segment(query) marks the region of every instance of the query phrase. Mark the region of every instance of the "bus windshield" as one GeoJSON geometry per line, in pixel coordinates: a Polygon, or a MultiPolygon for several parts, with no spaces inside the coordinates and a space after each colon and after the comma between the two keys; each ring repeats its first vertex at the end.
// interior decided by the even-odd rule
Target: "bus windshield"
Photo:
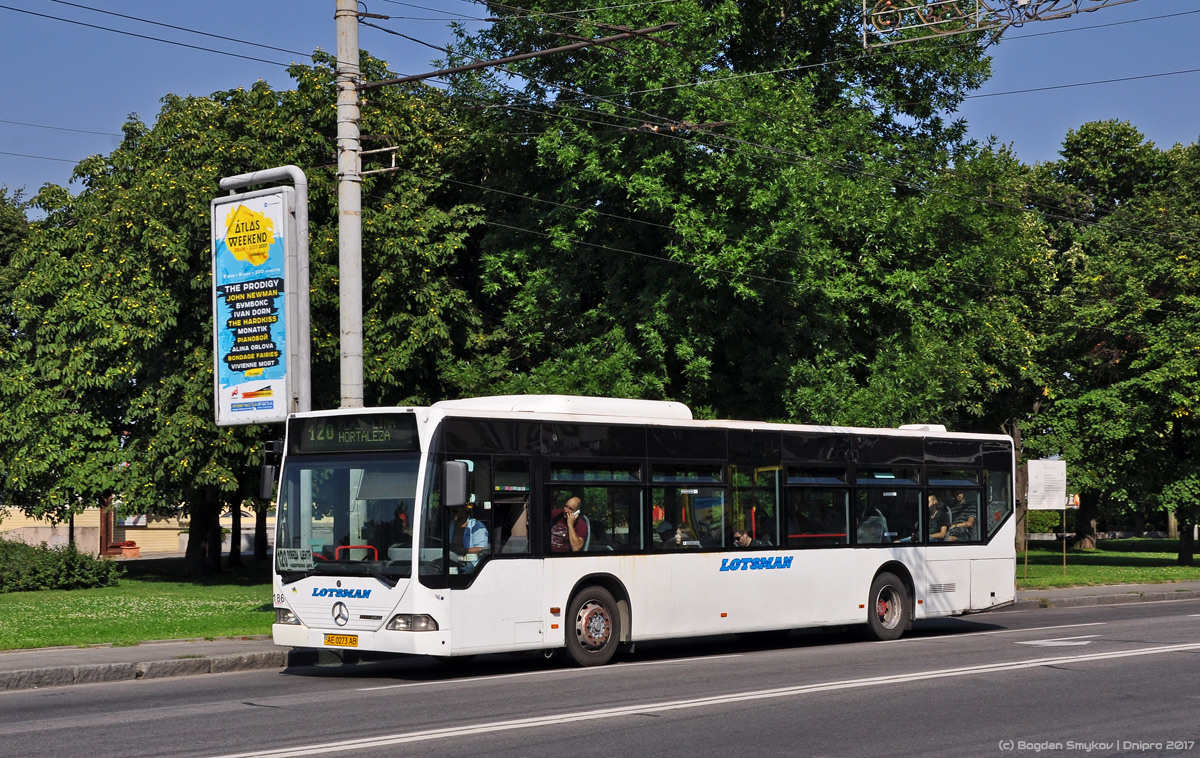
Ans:
{"type": "Polygon", "coordinates": [[[278,503],[277,569],[285,582],[311,575],[371,575],[392,586],[411,575],[413,505],[416,496],[419,453],[362,453],[351,456],[290,456],[285,464],[278,503]]]}

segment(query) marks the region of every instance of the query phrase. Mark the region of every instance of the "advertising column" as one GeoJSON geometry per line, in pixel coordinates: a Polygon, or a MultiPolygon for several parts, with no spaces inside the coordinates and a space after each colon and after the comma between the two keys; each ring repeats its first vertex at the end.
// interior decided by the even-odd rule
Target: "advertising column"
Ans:
{"type": "Polygon", "coordinates": [[[215,408],[217,425],[272,423],[285,421],[292,404],[292,356],[294,340],[288,335],[293,297],[286,297],[292,251],[291,214],[294,190],[282,187],[214,199],[212,205],[215,408]]]}

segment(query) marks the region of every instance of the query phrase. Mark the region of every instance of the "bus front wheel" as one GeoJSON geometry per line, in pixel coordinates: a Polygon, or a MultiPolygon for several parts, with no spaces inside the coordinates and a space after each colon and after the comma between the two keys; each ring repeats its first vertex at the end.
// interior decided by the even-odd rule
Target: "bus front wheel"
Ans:
{"type": "Polygon", "coordinates": [[[566,631],[566,648],[571,661],[579,666],[604,665],[611,660],[620,642],[620,620],[616,602],[611,593],[600,587],[587,587],[576,595],[569,607],[569,625],[566,631]]]}
{"type": "Polygon", "coordinates": [[[897,640],[904,632],[909,611],[909,602],[905,586],[898,577],[890,573],[883,573],[876,577],[871,587],[869,599],[867,628],[870,638],[880,641],[897,640]]]}

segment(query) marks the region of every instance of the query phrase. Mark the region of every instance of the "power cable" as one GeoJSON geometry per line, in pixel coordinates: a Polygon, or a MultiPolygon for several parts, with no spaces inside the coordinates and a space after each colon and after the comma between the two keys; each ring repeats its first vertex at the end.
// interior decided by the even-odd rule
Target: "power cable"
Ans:
{"type": "Polygon", "coordinates": [[[108,136],[123,137],[123,134],[63,127],[0,119],[0,123],[45,129],[97,135],[108,136]]]}
{"type": "MultiPolygon", "coordinates": [[[[599,243],[576,239],[571,239],[572,244],[596,249],[610,253],[616,253],[699,270],[701,267],[697,264],[599,243]]],[[[725,269],[718,267],[711,267],[704,270],[713,274],[723,275],[731,279],[742,278],[801,288],[801,284],[791,279],[783,279],[725,269]]],[[[527,234],[545,239],[553,239],[554,235],[548,232],[531,229],[485,218],[483,223],[489,226],[527,234]]],[[[1079,331],[1116,336],[1127,336],[1108,327],[1074,326],[1079,331]]],[[[986,314],[981,316],[978,312],[939,303],[939,310],[957,313],[968,316],[987,318],[986,314]]],[[[1061,322],[1025,315],[1023,319],[1024,323],[1046,326],[1061,326],[1061,322]]],[[[975,285],[980,288],[988,289],[988,285],[975,285]]],[[[1147,312],[1159,309],[1147,308],[1147,312]]]]}
{"type": "Polygon", "coordinates": [[[279,66],[285,68],[290,67],[291,63],[285,63],[190,44],[136,33],[40,13],[0,4],[1,9],[84,27],[185,48],[279,66]]]}
{"type": "MultiPolygon", "coordinates": [[[[772,151],[791,156],[794,160],[809,161],[815,161],[824,165],[833,170],[845,172],[847,170],[863,176],[885,181],[901,183],[913,189],[920,191],[932,191],[927,187],[916,185],[901,179],[886,177],[859,169],[815,158],[809,156],[805,156],[789,151],[781,151],[770,146],[753,143],[746,141],[740,141],[743,146],[752,146],[762,150],[772,151]]],[[[124,34],[151,39],[172,44],[179,44],[184,46],[207,51],[230,55],[234,55],[238,57],[248,58],[248,56],[242,56],[222,51],[198,47],[170,41],[147,37],[126,32],[119,30],[108,29],[104,27],[98,27],[88,24],[81,24],[81,25],[124,34]]],[[[641,113],[643,117],[650,117],[658,120],[662,123],[671,123],[669,119],[632,108],[622,103],[615,102],[606,98],[598,98],[602,102],[607,102],[615,106],[631,110],[635,112],[641,113]]],[[[1058,214],[1047,215],[1046,213],[1041,213],[1044,217],[1051,218],[1062,221],[1068,221],[1076,223],[1080,223],[1082,220],[1058,214]]],[[[27,11],[23,11],[6,6],[0,5],[0,8],[22,12],[31,13],[31,15],[41,16],[71,23],[80,23],[41,14],[33,13],[27,11]]],[[[386,32],[393,33],[419,43],[428,45],[435,49],[442,50],[442,49],[411,37],[376,26],[386,32]]],[[[16,154],[24,157],[39,158],[69,162],[67,159],[48,158],[43,156],[29,156],[22,154],[16,154]]],[[[728,136],[717,133],[706,132],[707,135],[719,139],[730,139],[728,136]]],[[[572,94],[593,99],[595,97],[578,90],[574,90],[572,94]]],[[[52,0],[52,1],[77,7],[86,8],[86,6],[82,6],[74,3],[65,2],[64,0],[52,0]]],[[[958,199],[982,201],[981,199],[958,195],[958,199]]],[[[189,30],[184,28],[166,24],[160,24],[172,28],[181,29],[194,32],[196,30],[189,30]]],[[[1010,210],[1026,210],[1016,206],[1007,206],[1010,210]]],[[[602,122],[592,122],[590,123],[611,126],[613,125],[602,122]]],[[[562,85],[554,84],[547,85],[552,86],[556,88],[563,89],[562,85]]],[[[230,38],[220,37],[231,41],[244,42],[243,41],[230,38]]],[[[260,59],[250,58],[252,60],[258,60],[264,62],[272,62],[260,59]]],[[[809,67],[819,65],[829,65],[827,64],[809,64],[809,67]]],[[[680,139],[680,135],[662,135],[665,136],[672,136],[680,139]]],[[[647,5],[652,3],[642,3],[641,5],[647,5]]],[[[542,14],[545,15],[559,15],[557,14],[542,14]]],[[[1174,15],[1184,15],[1182,14],[1171,14],[1174,15]]],[[[206,34],[202,32],[195,32],[197,33],[206,34]]],[[[755,75],[762,75],[761,72],[755,75]]],[[[134,18],[132,17],[122,16],[128,18],[134,18]]],[[[294,51],[284,51],[288,53],[294,51]]],[[[854,59],[844,59],[848,61],[854,59]]],[[[150,23],[159,23],[157,22],[147,22],[150,23]]],[[[220,36],[218,35],[208,35],[211,36],[220,36]]],[[[143,19],[134,19],[138,21],[143,19]]],[[[271,48],[275,50],[280,48],[271,48]]],[[[279,66],[284,64],[275,64],[279,66]]],[[[123,15],[121,14],[112,14],[115,15],[123,15]]],[[[245,43],[248,44],[256,44],[254,43],[245,43]]],[[[543,113],[540,115],[547,115],[543,113]]]]}
{"type": "Polygon", "coordinates": [[[308,58],[311,58],[311,53],[300,52],[255,42],[206,32],[190,28],[100,9],[64,0],[48,0],[55,3],[147,24],[163,27],[198,35],[251,46],[308,58]]]}
{"type": "MultiPolygon", "coordinates": [[[[446,8],[435,8],[397,0],[380,0],[383,2],[393,5],[411,8],[429,12],[445,14],[446,8]]],[[[421,18],[407,17],[413,20],[436,21],[452,20],[484,21],[484,17],[477,17],[464,14],[462,15],[444,15],[434,18],[421,18]]],[[[457,0],[471,5],[477,5],[473,0],[457,0]]]]}
{"type": "Polygon", "coordinates": [[[77,163],[80,161],[76,159],[67,159],[44,156],[34,155],[14,152],[0,151],[0,155],[12,156],[25,158],[72,163],[77,163]]]}
{"type": "MultiPolygon", "coordinates": [[[[1059,209],[1006,203],[990,198],[985,198],[933,188],[926,183],[888,176],[856,167],[772,146],[741,139],[697,127],[691,130],[743,148],[753,148],[768,154],[755,157],[777,159],[791,159],[785,165],[797,166],[801,163],[816,163],[842,175],[855,175],[899,186],[927,195],[931,194],[1016,212],[1037,215],[1047,220],[1074,224],[1082,227],[1097,226],[1104,217],[1085,219],[1069,215],[1059,209]]],[[[515,106],[511,104],[494,105],[532,115],[582,123],[591,126],[631,129],[602,120],[515,106]]],[[[1155,232],[1141,228],[1109,225],[1104,229],[1130,236],[1144,235],[1162,237],[1175,241],[1194,243],[1200,239],[1164,232],[1155,232]]],[[[698,144],[699,140],[663,130],[648,133],[698,144]]],[[[636,111],[666,124],[673,123],[667,119],[646,112],[636,111]]],[[[1011,192],[1011,189],[987,183],[985,189],[1011,192]]],[[[637,110],[615,102],[623,108],[637,110]]],[[[553,84],[547,84],[557,88],[566,89],[553,84]]],[[[631,124],[637,120],[625,119],[631,124]]],[[[586,93],[573,92],[588,97],[586,93]]],[[[602,102],[612,102],[601,97],[602,102]]],[[[946,169],[944,173],[955,173],[946,169]]],[[[513,90],[512,94],[522,94],[513,90]]]]}
{"type": "MultiPolygon", "coordinates": [[[[792,153],[795,158],[801,160],[811,160],[821,163],[834,170],[839,170],[839,166],[853,172],[887,181],[893,181],[919,191],[926,191],[922,186],[900,179],[891,179],[842,164],[838,164],[809,156],[804,156],[792,153]]],[[[1078,223],[1084,225],[1097,223],[1098,219],[1085,220],[1066,215],[1057,208],[1052,208],[1043,212],[1036,210],[1020,208],[1029,212],[1039,213],[1048,219],[1078,223]]],[[[600,102],[605,102],[618,108],[640,112],[644,116],[649,116],[661,123],[672,123],[669,119],[632,108],[632,107],[609,98],[598,98],[600,102]]],[[[538,82],[543,86],[547,86],[590,99],[598,99],[593,96],[574,88],[556,83],[538,82]]],[[[820,66],[829,65],[829,62],[810,64],[792,69],[803,68],[811,68],[820,66]]],[[[736,103],[726,98],[721,98],[736,107],[743,108],[747,107],[745,103],[736,103]]],[[[840,60],[834,62],[852,62],[856,60],[860,60],[863,56],[859,56],[840,60]]],[[[709,136],[713,136],[719,139],[731,139],[718,133],[706,132],[709,136]]],[[[987,184],[982,189],[989,191],[998,189],[995,185],[987,184]]],[[[766,73],[778,73],[776,72],[754,72],[754,73],[741,76],[760,76],[766,73]]],[[[519,75],[509,71],[510,75],[519,76],[534,81],[539,81],[527,75],[519,75]]],[[[560,14],[542,14],[570,21],[573,19],[566,19],[560,14]]],[[[710,82],[725,82],[734,77],[724,77],[717,80],[710,80],[710,82]]],[[[639,94],[643,92],[650,92],[655,90],[625,92],[623,95],[639,94]]],[[[1169,14],[1163,18],[1187,14],[1169,14]]],[[[758,145],[758,147],[770,150],[770,146],[758,145]]],[[[513,8],[497,3],[492,3],[500,7],[513,8]]],[[[903,166],[897,166],[893,164],[893,168],[903,170],[903,166]]],[[[770,114],[761,114],[766,118],[770,114]]],[[[946,170],[950,173],[956,173],[951,170],[946,170]]],[[[961,196],[960,199],[970,199],[961,196]]],[[[1132,23],[1130,22],[1118,22],[1122,23],[1132,23]]],[[[1130,231],[1127,227],[1125,231],[1130,231]]]]}
{"type": "Polygon", "coordinates": [[[981,93],[970,95],[965,95],[963,99],[977,99],[1010,95],[1078,88],[1099,85],[1143,80],[1164,77],[1200,73],[1200,68],[1132,76],[1059,85],[1050,85],[1039,87],[988,93],[981,93]]]}
{"type": "MultiPolygon", "coordinates": [[[[564,14],[588,13],[598,11],[623,10],[633,8],[638,8],[675,2],[678,0],[644,0],[639,2],[575,9],[558,12],[564,14]]],[[[434,12],[443,12],[443,8],[432,8],[398,0],[380,0],[383,2],[399,6],[434,12]]],[[[558,15],[552,12],[526,12],[518,18],[535,18],[547,15],[558,15]]],[[[486,21],[488,18],[462,15],[460,16],[449,16],[451,20],[463,19],[477,21],[486,21]]],[[[458,0],[458,2],[468,3],[473,5],[477,4],[475,0],[458,0]]],[[[515,8],[512,6],[503,6],[498,3],[490,3],[497,7],[515,8]]],[[[437,19],[420,19],[423,20],[443,20],[441,17],[437,19]]],[[[515,10],[525,10],[519,8],[515,10]]]]}

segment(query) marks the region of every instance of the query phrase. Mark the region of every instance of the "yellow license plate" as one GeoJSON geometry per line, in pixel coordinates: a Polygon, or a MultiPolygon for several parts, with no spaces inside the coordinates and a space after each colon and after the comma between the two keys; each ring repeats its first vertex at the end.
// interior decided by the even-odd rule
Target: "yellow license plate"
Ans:
{"type": "Polygon", "coordinates": [[[324,634],[324,643],[326,646],[349,647],[357,647],[358,641],[357,635],[348,635],[324,634]]]}

